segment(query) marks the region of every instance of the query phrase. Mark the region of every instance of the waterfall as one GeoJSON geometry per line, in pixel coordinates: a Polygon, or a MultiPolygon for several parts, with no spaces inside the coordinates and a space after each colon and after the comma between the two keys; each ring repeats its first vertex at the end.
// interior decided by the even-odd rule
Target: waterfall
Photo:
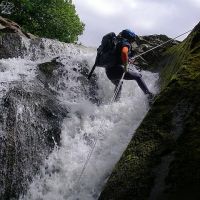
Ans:
{"type": "MultiPolygon", "coordinates": [[[[7,75],[2,78],[8,83],[11,77],[24,83],[28,86],[37,84],[37,68],[38,64],[59,56],[58,60],[62,64],[64,72],[55,85],[50,85],[52,91],[56,91],[59,102],[70,111],[63,121],[62,126],[60,146],[55,145],[55,147],[51,154],[45,159],[38,174],[34,177],[29,186],[26,194],[21,196],[19,200],[97,200],[100,193],[113,168],[117,162],[133,136],[134,132],[143,119],[149,108],[147,98],[143,93],[135,81],[124,81],[121,98],[120,101],[110,104],[110,101],[113,95],[114,87],[111,82],[107,79],[104,69],[100,68],[96,68],[97,83],[96,96],[100,99],[100,103],[93,103],[88,95],[89,85],[84,85],[84,81],[79,78],[79,75],[75,69],[79,69],[80,65],[83,65],[91,67],[94,62],[95,54],[96,50],[72,45],[68,45],[60,42],[44,39],[31,44],[27,41],[23,40],[25,48],[23,57],[4,60],[1,61],[1,66],[8,66],[7,75]],[[77,182],[81,172],[93,145],[96,139],[97,142],[94,151],[82,176],[80,182],[77,182]],[[44,48],[38,48],[41,44],[44,48]],[[15,67],[16,65],[21,67],[15,67]]],[[[152,93],[157,93],[156,81],[158,80],[158,74],[145,71],[141,71],[144,80],[152,93]]],[[[133,65],[132,70],[136,70],[133,65]]],[[[6,88],[9,86],[1,86],[6,88]]]]}

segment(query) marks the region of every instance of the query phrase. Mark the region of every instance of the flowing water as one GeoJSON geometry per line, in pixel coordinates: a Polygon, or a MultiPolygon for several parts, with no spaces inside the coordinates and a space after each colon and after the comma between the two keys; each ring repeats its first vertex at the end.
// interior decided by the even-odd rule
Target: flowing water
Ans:
{"type": "MultiPolygon", "coordinates": [[[[51,88],[58,91],[58,100],[70,110],[62,125],[61,142],[61,146],[55,148],[45,161],[39,173],[30,184],[27,194],[19,198],[23,200],[97,200],[99,195],[109,176],[114,166],[119,159],[134,134],[134,132],[143,119],[149,108],[147,98],[142,92],[135,81],[124,81],[121,98],[119,102],[109,104],[113,94],[114,87],[105,74],[104,69],[100,68],[96,68],[98,88],[98,96],[101,97],[101,104],[99,105],[92,103],[83,91],[88,88],[83,85],[81,81],[78,81],[76,71],[70,70],[77,66],[77,62],[83,62],[87,61],[91,68],[94,62],[95,50],[67,45],[49,40],[43,41],[45,51],[36,48],[30,47],[23,58],[18,58],[7,60],[2,60],[1,63],[4,62],[2,66],[8,65],[8,75],[3,77],[5,85],[12,81],[20,80],[30,85],[35,79],[37,72],[36,68],[38,63],[50,60],[52,57],[61,56],[60,60],[68,72],[68,80],[64,76],[57,85],[65,85],[64,89],[51,88]],[[97,142],[87,165],[80,178],[80,175],[88,156],[95,142],[97,142]],[[14,68],[17,64],[20,68],[14,68]]],[[[158,79],[158,74],[151,73],[147,71],[141,71],[143,78],[147,85],[153,93],[157,92],[156,82],[158,79]]],[[[2,94],[8,86],[2,85],[2,94]]],[[[25,40],[25,44],[28,48],[28,44],[25,40]]],[[[2,68],[5,72],[7,70],[2,68]]]]}

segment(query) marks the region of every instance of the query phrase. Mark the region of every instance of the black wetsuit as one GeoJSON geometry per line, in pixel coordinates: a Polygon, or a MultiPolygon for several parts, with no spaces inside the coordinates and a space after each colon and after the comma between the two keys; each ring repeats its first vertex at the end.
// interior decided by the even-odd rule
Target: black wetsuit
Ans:
{"type": "MultiPolygon", "coordinates": [[[[124,72],[124,67],[122,64],[121,55],[121,51],[124,46],[128,47],[130,52],[130,45],[127,40],[123,39],[117,43],[116,50],[115,58],[116,58],[114,63],[106,67],[106,72],[107,76],[116,87],[114,88],[116,89],[122,76],[124,72]]],[[[147,87],[145,83],[142,78],[142,75],[139,73],[128,70],[125,75],[124,78],[126,80],[136,80],[139,86],[145,94],[149,94],[150,92],[147,87]]],[[[121,86],[117,95],[116,99],[117,101],[120,97],[122,86],[121,86]]]]}

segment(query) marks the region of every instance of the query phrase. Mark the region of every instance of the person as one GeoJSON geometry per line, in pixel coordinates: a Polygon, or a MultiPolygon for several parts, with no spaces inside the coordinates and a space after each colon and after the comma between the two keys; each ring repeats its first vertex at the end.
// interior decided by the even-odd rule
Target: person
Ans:
{"type": "MultiPolygon", "coordinates": [[[[127,80],[135,80],[145,95],[148,95],[149,100],[153,98],[153,95],[149,90],[142,78],[142,74],[128,70],[129,56],[130,58],[131,52],[131,43],[135,41],[136,39],[136,34],[132,31],[128,29],[125,29],[120,32],[117,36],[117,41],[115,53],[115,57],[114,62],[105,68],[106,70],[106,74],[108,78],[115,86],[115,92],[117,88],[117,87],[124,72],[125,72],[124,79],[127,80]]],[[[121,95],[122,85],[121,85],[115,99],[117,101],[119,100],[121,95]]]]}

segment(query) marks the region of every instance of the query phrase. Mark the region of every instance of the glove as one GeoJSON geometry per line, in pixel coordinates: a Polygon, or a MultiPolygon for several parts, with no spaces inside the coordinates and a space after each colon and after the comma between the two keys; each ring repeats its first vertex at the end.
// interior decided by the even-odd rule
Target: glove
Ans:
{"type": "Polygon", "coordinates": [[[135,60],[133,59],[129,59],[129,63],[132,64],[134,64],[135,60]]]}
{"type": "Polygon", "coordinates": [[[128,71],[128,63],[125,63],[124,66],[124,72],[127,73],[128,71]]]}

